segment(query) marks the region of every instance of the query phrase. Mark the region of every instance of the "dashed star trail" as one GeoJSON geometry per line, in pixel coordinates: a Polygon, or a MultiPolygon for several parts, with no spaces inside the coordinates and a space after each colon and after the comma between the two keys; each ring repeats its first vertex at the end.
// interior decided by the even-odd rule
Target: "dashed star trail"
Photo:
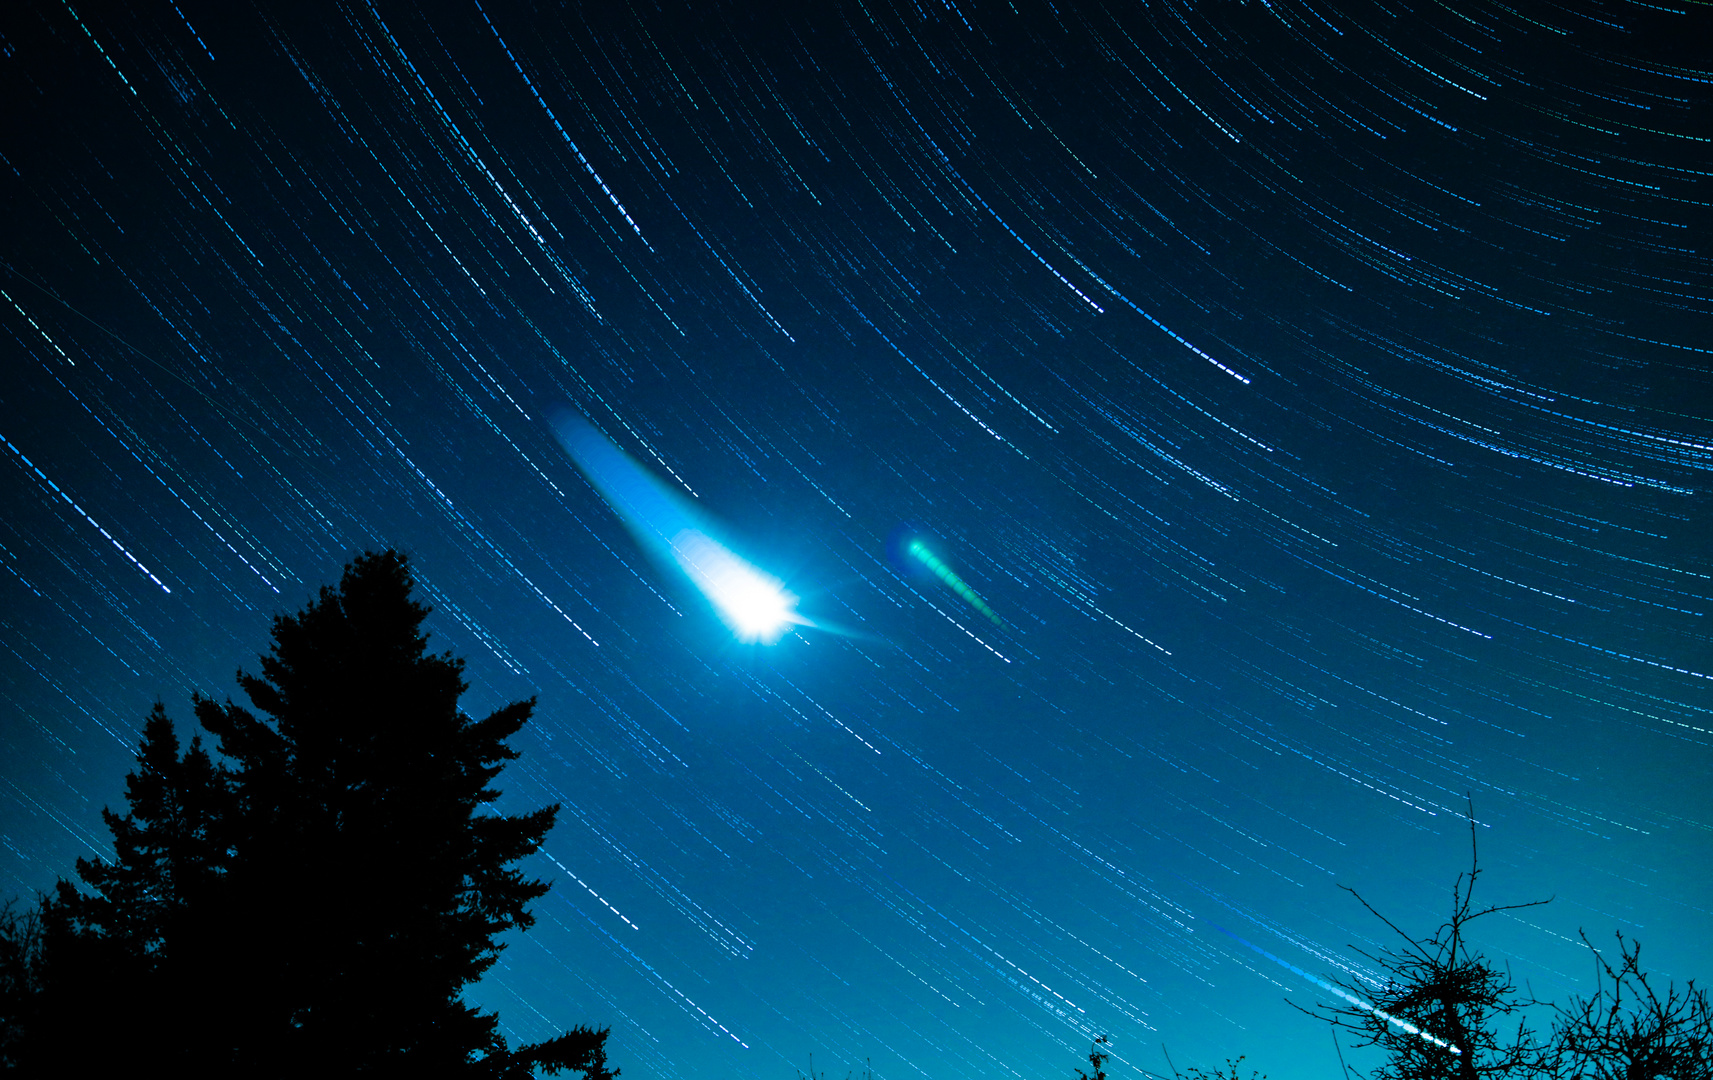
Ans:
{"type": "Polygon", "coordinates": [[[19,0],[0,15],[0,885],[25,898],[111,850],[104,825],[156,700],[190,733],[190,696],[223,697],[287,614],[365,549],[409,554],[435,649],[466,657],[472,715],[533,694],[540,703],[497,809],[564,807],[530,874],[554,880],[535,925],[469,993],[521,1043],[592,1023],[631,1080],[788,1080],[807,1068],[896,1080],[1070,1077],[1096,1035],[1110,1035],[1112,1076],[1158,1076],[1239,1056],[1276,1080],[1333,1076],[1338,1052],[1304,1008],[1372,977],[1389,932],[1338,886],[1423,935],[1443,922],[1474,818],[1487,901],[1555,900],[1483,920],[1480,946],[1542,1000],[1591,992],[1594,971],[1577,933],[1635,935],[1664,979],[1713,976],[1713,8],[1705,2],[865,0],[810,5],[359,0],[322,4],[19,0]]]}

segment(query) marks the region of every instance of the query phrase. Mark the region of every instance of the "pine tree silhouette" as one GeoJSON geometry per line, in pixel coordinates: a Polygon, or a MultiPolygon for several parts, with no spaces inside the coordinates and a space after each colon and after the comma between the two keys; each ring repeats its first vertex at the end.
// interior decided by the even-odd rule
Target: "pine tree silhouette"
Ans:
{"type": "Polygon", "coordinates": [[[194,1010],[193,996],[181,992],[181,961],[189,943],[196,939],[195,924],[214,899],[226,857],[222,829],[230,824],[227,783],[196,739],[183,757],[170,720],[158,703],[146,722],[136,770],[126,776],[127,814],[102,813],[115,841],[112,862],[77,861],[78,875],[95,890],[86,894],[64,880],[26,916],[7,910],[7,925],[0,929],[0,1028],[0,1066],[30,1075],[78,1074],[122,1068],[140,1047],[152,1047],[152,1057],[173,1065],[183,1060],[176,1041],[162,1037],[194,1010]],[[99,1020],[99,1039],[90,1039],[91,1020],[99,1020]]]}
{"type": "Polygon", "coordinates": [[[40,1006],[20,1060],[43,1067],[77,1053],[84,1065],[168,1065],[179,1075],[303,1076],[308,1075],[523,1077],[570,1067],[592,1080],[612,1080],[603,1053],[606,1031],[579,1027],[552,1040],[512,1050],[498,1029],[498,1018],[462,1002],[460,992],[498,959],[500,933],[533,925],[528,905],[550,888],[513,865],[540,848],[559,807],[513,816],[492,812],[494,778],[516,754],[505,743],[530,717],[535,700],[514,702],[477,721],[459,711],[463,661],[429,652],[406,558],[392,551],[364,554],[300,613],[276,618],[259,676],[240,672],[238,681],[256,711],[197,697],[195,715],[218,742],[218,765],[194,739],[184,755],[159,705],[147,723],[136,770],[127,779],[128,815],[105,814],[118,856],[112,864],[78,863],[91,894],[64,882],[42,908],[40,1006]],[[96,1015],[113,1021],[107,1053],[69,1044],[75,1026],[96,1015]]]}
{"type": "Polygon", "coordinates": [[[145,724],[137,758],[139,768],[126,776],[126,795],[131,811],[122,817],[104,809],[103,818],[114,838],[116,860],[110,864],[78,859],[78,876],[97,891],[93,896],[79,893],[69,882],[60,881],[57,894],[65,914],[98,931],[130,962],[151,968],[169,938],[182,937],[182,923],[207,901],[227,862],[231,803],[229,787],[196,736],[181,758],[177,736],[162,704],[157,703],[145,724]]]}
{"type": "Polygon", "coordinates": [[[0,907],[0,1070],[19,1071],[24,1065],[29,1035],[37,1028],[42,998],[43,958],[43,926],[38,906],[22,906],[13,898],[0,907]]]}

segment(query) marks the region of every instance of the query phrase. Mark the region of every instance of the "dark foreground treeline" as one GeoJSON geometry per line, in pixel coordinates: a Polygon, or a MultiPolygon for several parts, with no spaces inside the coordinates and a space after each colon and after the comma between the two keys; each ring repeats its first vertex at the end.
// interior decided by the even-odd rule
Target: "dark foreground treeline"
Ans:
{"type": "MultiPolygon", "coordinates": [[[[492,813],[493,780],[514,754],[505,743],[530,717],[534,700],[513,703],[478,721],[459,712],[463,661],[429,653],[406,559],[391,552],[363,555],[299,614],[277,618],[260,674],[238,677],[256,711],[197,697],[194,714],[219,751],[213,757],[196,737],[184,748],[160,705],[147,720],[123,816],[103,811],[116,848],[113,861],[77,863],[81,886],[64,880],[31,908],[8,903],[0,920],[0,1068],[29,1076],[309,1077],[350,1075],[515,1080],[570,1068],[590,1080],[614,1080],[605,1058],[606,1031],[579,1027],[546,1042],[509,1048],[494,1016],[467,1006],[459,994],[497,959],[499,933],[532,925],[528,904],[549,889],[513,865],[541,847],[558,807],[513,817],[492,813]]],[[[1598,977],[1595,993],[1560,1006],[1527,998],[1467,940],[1471,922],[1509,907],[1474,908],[1476,860],[1454,885],[1451,917],[1429,937],[1415,939],[1381,916],[1401,944],[1371,957],[1380,980],[1343,984],[1344,1000],[1315,1014],[1385,1056],[1370,1080],[1713,1080],[1713,1015],[1705,989],[1659,985],[1641,968],[1639,947],[1621,937],[1610,953],[1590,947],[1598,977]],[[1536,1032],[1526,1015],[1550,1012],[1550,1030],[1536,1032]]],[[[1217,1072],[1172,1069],[1178,1080],[1240,1080],[1240,1059],[1217,1072]]],[[[1093,1046],[1081,1080],[1107,1080],[1105,1039],[1093,1046]]]]}
{"type": "Polygon", "coordinates": [[[127,778],[128,814],[103,813],[116,848],[112,862],[78,861],[81,886],[63,880],[33,908],[9,903],[0,924],[0,1066],[26,1076],[308,1077],[344,1075],[520,1079],[569,1067],[594,1080],[612,1080],[603,1053],[607,1031],[579,1027],[545,1043],[509,1048],[494,1016],[465,1005],[459,992],[496,961],[500,932],[532,925],[528,904],[549,888],[513,867],[542,844],[558,806],[519,816],[493,814],[491,782],[514,754],[504,742],[529,719],[534,701],[515,702],[478,721],[459,712],[462,660],[428,654],[406,559],[391,552],[363,555],[299,614],[276,618],[260,675],[240,674],[239,682],[256,712],[198,697],[193,710],[220,753],[211,757],[198,736],[182,747],[161,705],[147,720],[135,770],[127,778]]]}

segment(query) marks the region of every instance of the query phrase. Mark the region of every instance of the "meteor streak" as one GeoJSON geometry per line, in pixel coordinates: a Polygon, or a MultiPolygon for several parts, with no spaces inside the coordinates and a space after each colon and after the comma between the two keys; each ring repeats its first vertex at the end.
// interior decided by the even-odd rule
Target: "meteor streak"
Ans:
{"type": "Polygon", "coordinates": [[[809,625],[794,609],[798,598],[784,588],[783,583],[740,558],[713,536],[713,526],[705,514],[613,444],[584,419],[566,410],[551,419],[558,439],[586,477],[618,515],[642,547],[658,561],[681,571],[711,603],[715,611],[741,641],[774,644],[791,625],[809,625]]]}
{"type": "Polygon", "coordinates": [[[1311,974],[1299,967],[1259,947],[1221,926],[1213,924],[1222,933],[1267,959],[1291,971],[1313,984],[1361,1009],[1371,1013],[1398,1028],[1406,1032],[1447,1050],[1453,1055],[1462,1055],[1463,1049],[1405,1020],[1365,1002],[1345,990],[1311,974]]]}
{"type": "Polygon", "coordinates": [[[911,538],[905,546],[905,552],[920,563],[939,579],[996,626],[1004,626],[1003,621],[979,595],[927,547],[920,539],[911,538]]]}

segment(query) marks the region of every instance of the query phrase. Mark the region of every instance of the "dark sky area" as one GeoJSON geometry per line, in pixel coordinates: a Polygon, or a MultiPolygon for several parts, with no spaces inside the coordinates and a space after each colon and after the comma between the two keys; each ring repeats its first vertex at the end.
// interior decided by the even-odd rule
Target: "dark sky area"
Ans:
{"type": "Polygon", "coordinates": [[[361,550],[397,547],[412,557],[435,646],[469,658],[469,712],[539,694],[501,806],[565,805],[534,871],[557,884],[474,997],[526,1040],[581,1022],[612,1026],[611,1055],[630,1080],[791,1080],[795,1068],[871,1068],[883,1080],[1068,1079],[1097,1032],[1114,1037],[1116,1078],[1244,1055],[1277,1080],[1337,1075],[1328,1030],[1290,1008],[1328,997],[1310,978],[1368,978],[1385,931],[1339,884],[1416,932],[1437,926],[1468,855],[1471,798],[1489,901],[1556,900],[1484,922],[1480,945],[1544,998],[1593,988],[1578,934],[1634,933],[1661,976],[1713,978],[1713,260],[1713,9],[1703,2],[862,0],[848,3],[108,3],[23,1],[0,11],[0,894],[30,894],[99,852],[150,705],[187,719],[191,694],[229,695],[270,629],[361,550]],[[736,632],[668,553],[664,505],[795,596],[797,620],[769,644],[736,632]],[[577,444],[628,476],[578,467],[577,444]]]}

